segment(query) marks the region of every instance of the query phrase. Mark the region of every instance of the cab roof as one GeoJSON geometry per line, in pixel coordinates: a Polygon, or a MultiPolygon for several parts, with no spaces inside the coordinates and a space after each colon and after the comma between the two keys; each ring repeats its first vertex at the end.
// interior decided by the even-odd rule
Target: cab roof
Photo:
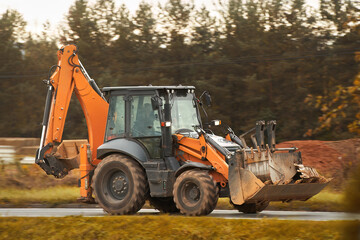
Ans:
{"type": "Polygon", "coordinates": [[[138,91],[145,90],[193,90],[196,88],[193,86],[184,86],[180,85],[176,86],[154,86],[148,85],[150,86],[131,86],[113,87],[105,87],[101,90],[104,92],[116,91],[121,90],[130,90],[134,91],[134,90],[138,91]]]}

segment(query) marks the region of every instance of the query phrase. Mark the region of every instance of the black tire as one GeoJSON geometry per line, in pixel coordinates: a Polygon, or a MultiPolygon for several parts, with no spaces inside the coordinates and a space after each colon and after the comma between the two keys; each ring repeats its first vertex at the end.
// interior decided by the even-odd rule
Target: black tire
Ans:
{"type": "Polygon", "coordinates": [[[189,170],[184,172],[176,179],[173,192],[174,196],[174,200],[178,209],[180,209],[180,212],[186,215],[191,216],[209,215],[215,208],[218,200],[218,192],[217,187],[212,178],[207,171],[195,170],[189,170]]]}
{"type": "Polygon", "coordinates": [[[131,158],[120,154],[113,154],[104,158],[96,167],[93,178],[93,188],[96,200],[103,209],[110,214],[116,215],[133,214],[139,211],[143,206],[149,194],[149,188],[145,172],[141,166],[131,158]]]}
{"type": "Polygon", "coordinates": [[[241,205],[237,205],[232,203],[232,204],[236,210],[237,209],[240,213],[241,212],[249,214],[252,214],[263,211],[269,204],[269,202],[263,202],[261,203],[245,203],[241,205]]]}
{"type": "Polygon", "coordinates": [[[152,206],[156,209],[163,213],[177,213],[181,211],[176,207],[175,201],[174,203],[173,197],[152,197],[150,198],[149,199],[150,205],[152,206]]]}

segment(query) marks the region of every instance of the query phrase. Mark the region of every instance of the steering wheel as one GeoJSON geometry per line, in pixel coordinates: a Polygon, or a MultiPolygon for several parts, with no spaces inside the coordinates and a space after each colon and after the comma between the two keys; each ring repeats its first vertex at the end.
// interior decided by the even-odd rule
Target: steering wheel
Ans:
{"type": "Polygon", "coordinates": [[[188,133],[193,132],[195,131],[190,129],[184,128],[180,129],[179,129],[174,132],[177,134],[181,134],[183,132],[184,133],[188,133]]]}

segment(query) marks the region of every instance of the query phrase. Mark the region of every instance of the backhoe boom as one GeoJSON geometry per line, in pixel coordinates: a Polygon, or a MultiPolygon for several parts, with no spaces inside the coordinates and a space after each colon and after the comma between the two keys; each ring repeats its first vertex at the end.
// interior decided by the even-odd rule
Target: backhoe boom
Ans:
{"type": "MultiPolygon", "coordinates": [[[[104,98],[93,80],[88,75],[79,60],[77,54],[77,47],[74,45],[69,45],[61,48],[58,52],[58,64],[54,66],[56,70],[46,82],[48,89],[42,126],[42,132],[40,145],[36,157],[36,162],[44,169],[47,174],[51,174],[58,178],[64,177],[71,169],[79,167],[80,163],[78,156],[70,158],[65,152],[58,151],[57,147],[62,141],[62,137],[66,118],[73,90],[80,103],[86,120],[88,131],[88,138],[91,155],[90,160],[92,165],[96,165],[98,161],[96,158],[96,150],[103,142],[106,124],[108,109],[108,104],[104,98]]],[[[77,153],[79,154],[80,145],[78,141],[75,143],[77,153]]]]}

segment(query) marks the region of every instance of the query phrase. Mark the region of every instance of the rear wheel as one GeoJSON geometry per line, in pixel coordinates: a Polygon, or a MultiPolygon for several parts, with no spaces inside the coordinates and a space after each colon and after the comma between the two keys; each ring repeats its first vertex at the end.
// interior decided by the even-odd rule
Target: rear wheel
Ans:
{"type": "Polygon", "coordinates": [[[174,200],[178,209],[180,209],[180,212],[187,215],[192,216],[206,215],[210,213],[215,209],[218,199],[218,191],[216,186],[212,178],[207,171],[194,170],[190,170],[183,173],[176,179],[173,192],[174,194],[174,200]]]}
{"type": "Polygon", "coordinates": [[[93,180],[93,187],[96,198],[96,200],[105,211],[111,214],[133,214],[140,210],[144,204],[149,192],[148,182],[147,181],[145,171],[132,159],[126,156],[118,154],[112,154],[103,159],[98,165],[95,170],[93,180]]]}
{"type": "Polygon", "coordinates": [[[175,201],[174,203],[173,197],[152,197],[149,199],[150,205],[151,205],[156,209],[163,213],[177,213],[181,211],[176,207],[175,201]]]}
{"type": "Polygon", "coordinates": [[[239,212],[248,213],[255,213],[263,211],[269,204],[269,202],[264,202],[260,203],[245,203],[241,205],[232,204],[239,212]]]}

